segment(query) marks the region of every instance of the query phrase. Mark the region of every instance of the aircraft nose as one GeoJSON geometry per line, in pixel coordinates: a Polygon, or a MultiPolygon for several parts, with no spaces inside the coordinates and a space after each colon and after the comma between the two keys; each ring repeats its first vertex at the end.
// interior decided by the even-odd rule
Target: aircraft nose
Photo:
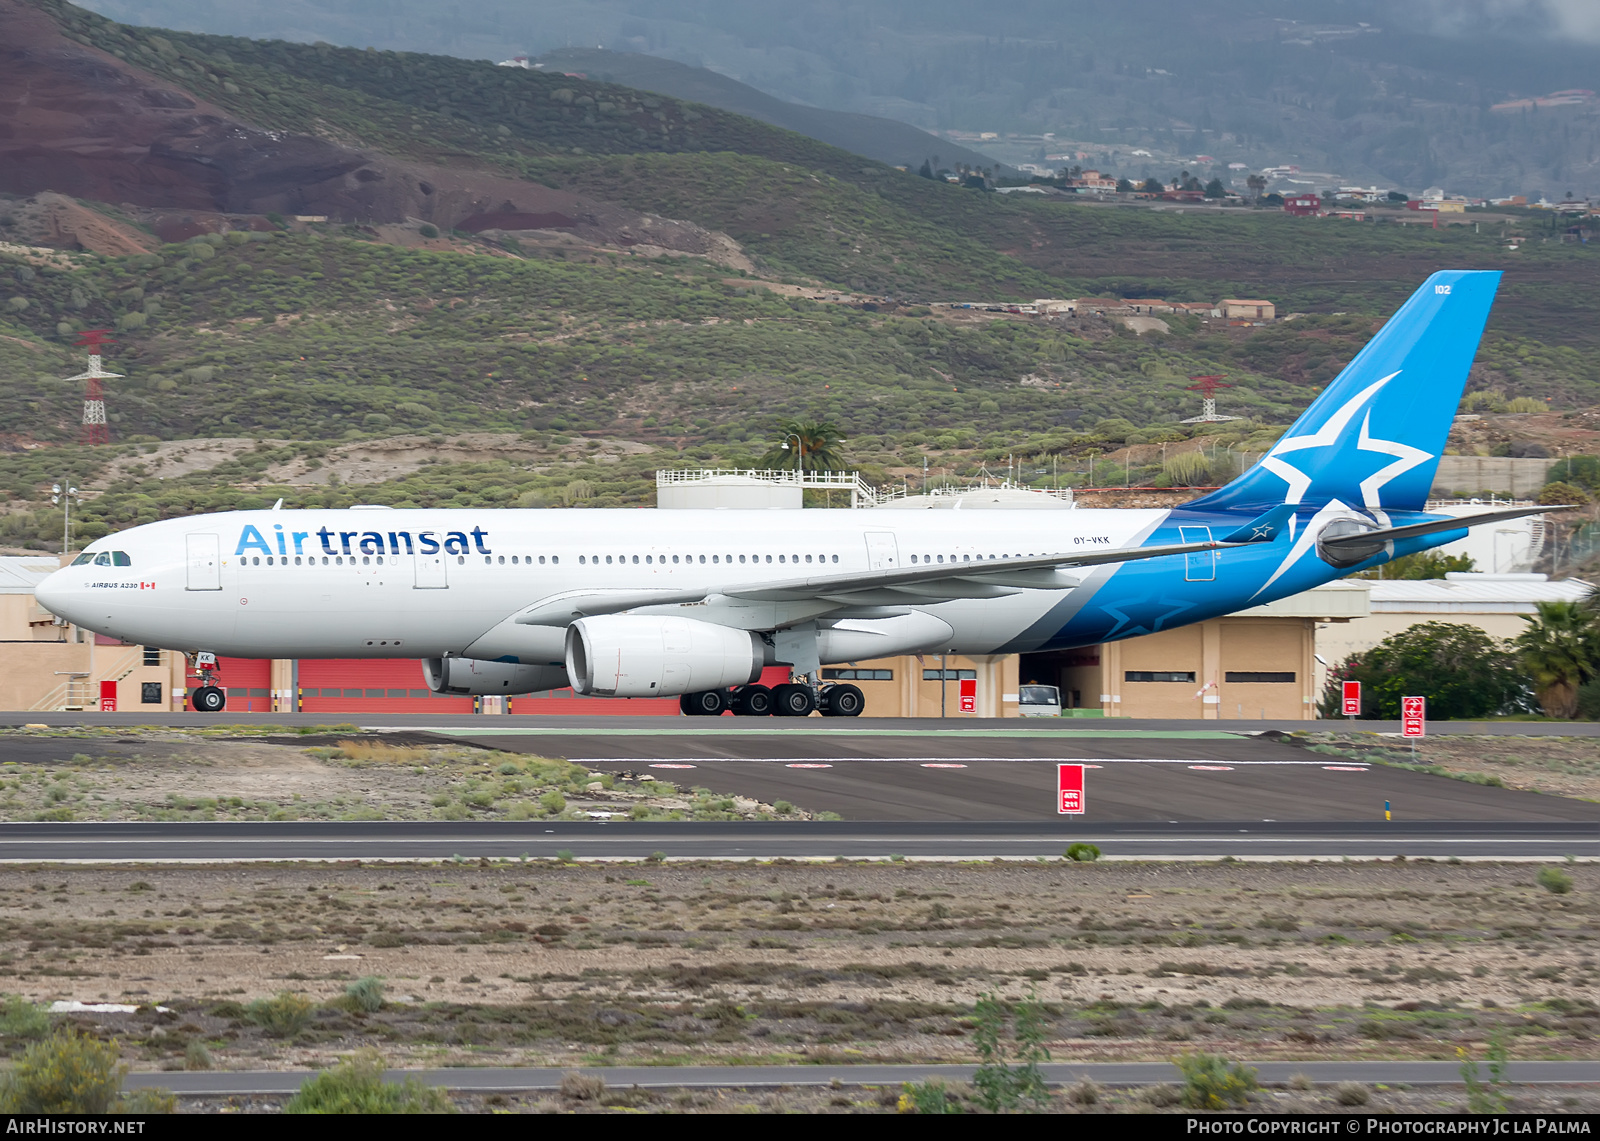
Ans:
{"type": "Polygon", "coordinates": [[[35,587],[35,598],[42,607],[56,616],[72,621],[74,616],[70,613],[72,597],[77,593],[67,579],[67,571],[63,569],[52,573],[35,587]]]}

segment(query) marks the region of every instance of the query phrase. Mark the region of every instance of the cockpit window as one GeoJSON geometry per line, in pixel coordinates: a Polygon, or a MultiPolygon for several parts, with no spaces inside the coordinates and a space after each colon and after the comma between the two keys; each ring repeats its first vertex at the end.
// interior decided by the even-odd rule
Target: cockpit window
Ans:
{"type": "Polygon", "coordinates": [[[131,565],[131,560],[129,556],[126,552],[118,551],[112,552],[112,565],[125,567],[131,565]]]}
{"type": "Polygon", "coordinates": [[[95,558],[95,554],[86,552],[76,557],[70,565],[75,566],[91,564],[95,558]]]}
{"type": "Polygon", "coordinates": [[[112,565],[111,556],[109,552],[102,552],[97,554],[94,561],[94,565],[99,566],[107,566],[112,565]]]}

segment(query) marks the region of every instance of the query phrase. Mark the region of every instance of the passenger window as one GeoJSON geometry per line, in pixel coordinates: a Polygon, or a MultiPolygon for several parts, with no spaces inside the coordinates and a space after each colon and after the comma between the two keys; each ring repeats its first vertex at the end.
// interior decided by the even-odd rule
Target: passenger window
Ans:
{"type": "MultiPolygon", "coordinates": [[[[552,556],[550,560],[552,564],[559,564],[559,556],[552,556]]],[[[541,555],[541,563],[543,562],[543,558],[541,555]]]]}
{"type": "Polygon", "coordinates": [[[780,554],[778,557],[778,562],[781,564],[785,562],[785,556],[780,554]]]}
{"type": "Polygon", "coordinates": [[[118,551],[112,552],[112,561],[114,566],[131,566],[131,560],[127,552],[118,551]]]}
{"type": "Polygon", "coordinates": [[[706,558],[703,554],[699,556],[699,561],[702,565],[706,563],[706,558]]]}
{"type": "Polygon", "coordinates": [[[812,563],[812,556],[809,554],[805,556],[805,563],[812,563]]]}
{"type": "Polygon", "coordinates": [[[546,556],[539,556],[539,561],[538,559],[540,565],[544,565],[546,561],[546,556]]]}
{"type": "Polygon", "coordinates": [[[831,558],[832,563],[839,563],[839,556],[835,553],[831,558]]]}
{"type": "Polygon", "coordinates": [[[640,562],[639,556],[635,555],[632,558],[632,563],[636,565],[640,562]]]}

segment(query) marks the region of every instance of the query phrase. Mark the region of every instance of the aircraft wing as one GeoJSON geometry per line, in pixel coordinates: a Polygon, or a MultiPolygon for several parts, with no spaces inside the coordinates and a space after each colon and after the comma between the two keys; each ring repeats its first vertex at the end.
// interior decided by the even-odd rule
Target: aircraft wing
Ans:
{"type": "Polygon", "coordinates": [[[1270,536],[1240,541],[1214,541],[1114,549],[1094,549],[1034,556],[988,559],[819,575],[693,590],[576,590],[542,599],[517,616],[515,622],[526,625],[565,625],[580,617],[620,612],[646,606],[699,602],[713,594],[753,602],[829,601],[841,609],[866,605],[927,605],[962,598],[998,598],[1026,589],[1071,589],[1080,583],[1070,572],[1078,568],[1225,549],[1270,540],[1270,536]]]}

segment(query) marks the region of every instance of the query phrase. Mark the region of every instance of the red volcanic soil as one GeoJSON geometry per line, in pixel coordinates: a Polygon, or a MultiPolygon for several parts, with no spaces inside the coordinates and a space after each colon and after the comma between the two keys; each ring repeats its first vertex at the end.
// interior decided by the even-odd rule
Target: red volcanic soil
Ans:
{"type": "Polygon", "coordinates": [[[163,239],[182,239],[193,227],[180,216],[205,213],[325,215],[337,221],[379,223],[418,219],[450,230],[471,219],[474,228],[572,229],[603,241],[637,241],[641,229],[657,244],[694,253],[708,244],[708,233],[686,223],[669,224],[559,190],[470,168],[429,166],[356,150],[310,136],[268,131],[233,118],[226,111],[109,54],[66,38],[50,16],[23,0],[0,0],[0,191],[26,196],[52,190],[73,198],[173,211],[180,215],[156,226],[163,239]]]}

